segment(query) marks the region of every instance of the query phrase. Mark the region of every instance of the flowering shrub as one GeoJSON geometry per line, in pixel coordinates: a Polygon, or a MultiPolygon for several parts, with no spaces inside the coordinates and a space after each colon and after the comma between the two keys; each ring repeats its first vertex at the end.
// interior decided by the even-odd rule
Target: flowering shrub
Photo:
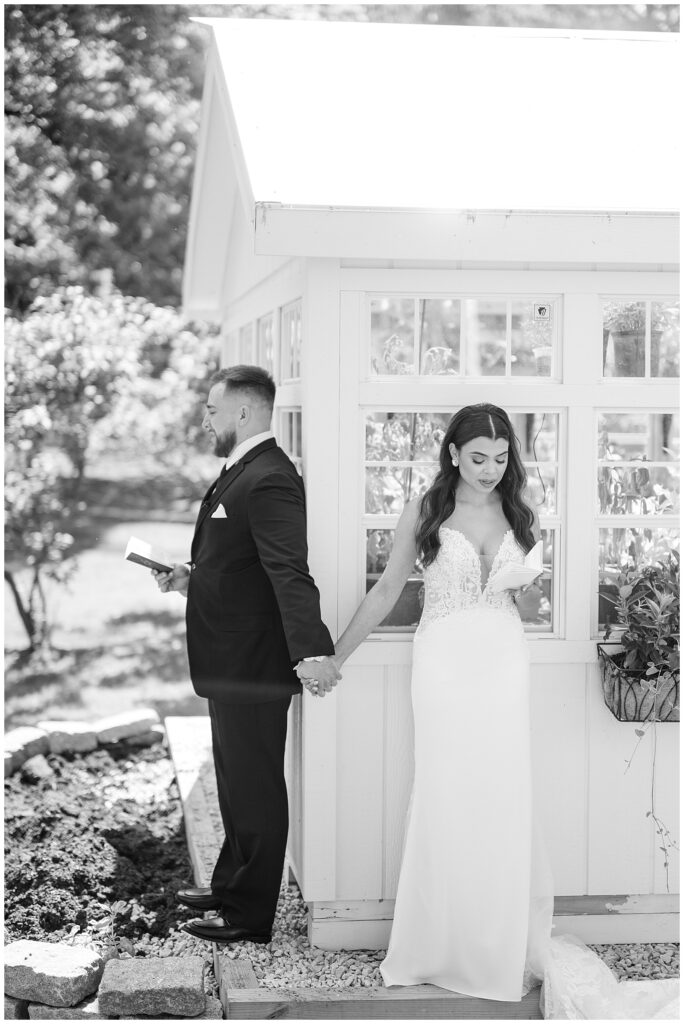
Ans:
{"type": "Polygon", "coordinates": [[[23,318],[6,318],[5,374],[6,378],[5,436],[6,454],[5,507],[5,575],[33,651],[48,644],[50,629],[45,581],[66,582],[74,567],[73,559],[65,561],[73,544],[72,523],[79,501],[88,456],[113,444],[160,454],[160,458],[186,460],[188,438],[182,434],[197,408],[199,385],[214,367],[207,360],[206,344],[184,326],[180,315],[174,309],[157,307],[145,300],[116,293],[103,297],[87,295],[82,288],[70,287],[36,300],[23,318]],[[28,569],[28,584],[19,581],[17,570],[28,569]]]}

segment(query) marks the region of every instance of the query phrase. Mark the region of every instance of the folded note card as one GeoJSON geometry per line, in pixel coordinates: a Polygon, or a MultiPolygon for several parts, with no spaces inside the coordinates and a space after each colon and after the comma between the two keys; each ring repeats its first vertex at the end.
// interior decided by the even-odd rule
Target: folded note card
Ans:
{"type": "Polygon", "coordinates": [[[534,581],[543,571],[543,546],[540,539],[525,557],[524,563],[504,563],[497,571],[489,582],[489,590],[493,593],[497,593],[507,589],[516,589],[526,586],[534,581]]]}
{"type": "Polygon", "coordinates": [[[150,544],[135,537],[131,536],[126,547],[125,558],[136,563],[161,572],[168,572],[172,571],[173,566],[171,562],[164,553],[154,550],[150,544]]]}

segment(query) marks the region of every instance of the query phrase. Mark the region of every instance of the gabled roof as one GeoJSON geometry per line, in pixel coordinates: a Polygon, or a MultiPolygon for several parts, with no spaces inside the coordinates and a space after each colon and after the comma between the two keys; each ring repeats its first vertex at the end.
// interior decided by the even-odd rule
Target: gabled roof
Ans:
{"type": "Polygon", "coordinates": [[[247,19],[206,19],[214,36],[215,54],[234,116],[253,201],[288,205],[393,208],[485,209],[658,210],[677,208],[678,178],[675,156],[678,39],[675,35],[502,29],[407,24],[247,19]]]}
{"type": "MultiPolygon", "coordinates": [[[[518,248],[540,210],[565,218],[569,210],[588,215],[595,225],[567,259],[590,261],[599,250],[595,238],[598,214],[603,239],[609,213],[618,215],[628,248],[644,230],[643,216],[677,210],[681,171],[677,150],[679,41],[676,35],[479,28],[405,24],[221,18],[200,20],[211,32],[186,265],[186,302],[197,308],[214,303],[226,261],[219,251],[235,216],[245,216],[254,236],[254,253],[408,259],[496,259],[486,246],[493,246],[501,258],[536,259],[518,248]],[[473,249],[468,241],[473,210],[488,227],[473,249]],[[527,219],[518,234],[510,229],[510,217],[527,219]],[[436,249],[426,242],[429,233],[442,236],[436,249]]],[[[645,260],[674,260],[672,243],[666,255],[645,251],[645,260]]],[[[562,252],[538,257],[563,260],[562,252]]],[[[630,260],[640,261],[639,245],[630,260]]],[[[653,238],[663,234],[656,222],[653,238]]]]}

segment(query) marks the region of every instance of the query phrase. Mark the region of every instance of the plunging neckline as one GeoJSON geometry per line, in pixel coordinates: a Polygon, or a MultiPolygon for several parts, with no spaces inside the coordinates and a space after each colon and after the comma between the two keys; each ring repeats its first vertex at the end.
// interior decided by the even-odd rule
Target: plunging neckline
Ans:
{"type": "MultiPolygon", "coordinates": [[[[482,586],[481,567],[480,570],[480,590],[483,595],[489,583],[496,562],[505,541],[509,534],[514,533],[513,529],[509,528],[503,535],[494,555],[491,564],[485,583],[482,586]]],[[[473,543],[461,530],[441,524],[440,529],[460,536],[470,548],[476,557],[479,565],[481,566],[481,556],[473,543]]]]}

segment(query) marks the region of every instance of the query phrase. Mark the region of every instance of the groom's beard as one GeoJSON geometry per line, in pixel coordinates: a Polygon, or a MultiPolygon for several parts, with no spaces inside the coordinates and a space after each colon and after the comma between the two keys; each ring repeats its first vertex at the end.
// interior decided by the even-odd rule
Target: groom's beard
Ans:
{"type": "Polygon", "coordinates": [[[230,430],[216,436],[214,450],[214,454],[222,458],[228,458],[236,445],[237,438],[235,430],[230,430]]]}

